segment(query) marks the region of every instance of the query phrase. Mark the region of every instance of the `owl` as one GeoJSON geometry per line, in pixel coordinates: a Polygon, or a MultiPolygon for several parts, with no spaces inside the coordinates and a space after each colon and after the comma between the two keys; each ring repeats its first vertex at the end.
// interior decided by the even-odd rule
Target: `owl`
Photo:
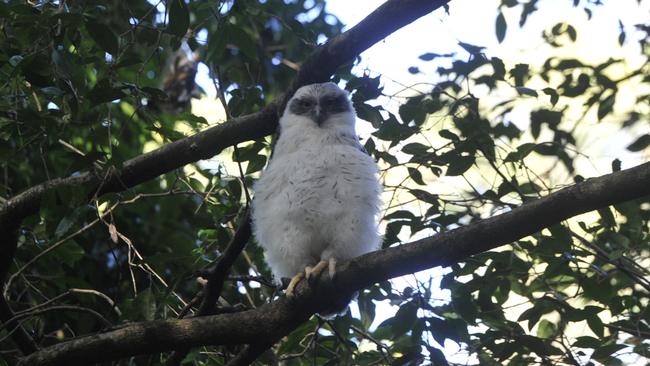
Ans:
{"type": "Polygon", "coordinates": [[[302,86],[288,103],[279,122],[280,133],[268,166],[254,186],[254,197],[252,203],[252,219],[254,236],[264,250],[266,260],[278,284],[284,278],[291,278],[286,291],[287,296],[293,296],[294,287],[304,278],[314,278],[326,269],[331,279],[336,275],[336,263],[379,249],[380,241],[378,226],[381,186],[378,180],[378,168],[376,162],[368,155],[360,144],[355,129],[356,114],[346,92],[332,82],[302,86]]]}

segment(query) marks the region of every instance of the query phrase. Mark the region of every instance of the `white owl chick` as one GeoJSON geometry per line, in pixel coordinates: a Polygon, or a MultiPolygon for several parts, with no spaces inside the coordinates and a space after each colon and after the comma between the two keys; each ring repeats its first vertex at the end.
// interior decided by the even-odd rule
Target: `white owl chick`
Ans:
{"type": "Polygon", "coordinates": [[[291,297],[295,285],[304,277],[309,278],[327,267],[330,277],[334,278],[336,261],[347,260],[378,249],[380,244],[377,219],[380,207],[381,186],[378,181],[378,170],[376,162],[364,151],[358,140],[355,129],[356,114],[348,98],[348,93],[332,82],[305,86],[299,89],[287,105],[279,122],[280,134],[271,161],[254,187],[255,195],[252,205],[253,230],[257,240],[264,250],[266,260],[277,282],[284,278],[293,277],[287,289],[287,295],[291,297]]]}

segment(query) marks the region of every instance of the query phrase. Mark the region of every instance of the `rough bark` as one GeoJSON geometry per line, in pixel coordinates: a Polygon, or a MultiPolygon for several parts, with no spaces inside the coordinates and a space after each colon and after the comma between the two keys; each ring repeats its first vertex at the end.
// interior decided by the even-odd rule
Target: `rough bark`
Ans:
{"type": "Polygon", "coordinates": [[[313,314],[322,310],[335,298],[383,280],[437,266],[446,266],[474,255],[512,242],[576,215],[607,206],[650,195],[650,162],[634,168],[594,178],[558,191],[540,199],[525,204],[506,213],[408,244],[370,253],[340,265],[334,283],[324,278],[311,287],[304,281],[298,286],[296,297],[292,299],[283,298],[256,309],[237,313],[178,320],[144,322],[131,324],[119,329],[58,344],[39,351],[23,359],[20,365],[53,365],[74,364],[81,361],[88,363],[117,359],[137,354],[159,352],[175,348],[205,345],[254,344],[273,342],[289,333],[313,314]]]}
{"type": "Polygon", "coordinates": [[[190,163],[209,158],[217,154],[225,148],[242,142],[257,139],[272,134],[276,129],[279,117],[286,102],[300,86],[327,81],[338,68],[351,61],[363,51],[400,28],[448,3],[451,0],[389,0],[354,27],[317,48],[304,62],[290,88],[284,95],[258,112],[233,119],[190,136],[165,145],[157,149],[124,162],[122,169],[114,169],[105,174],[86,172],[73,177],[55,179],[30,188],[9,200],[0,211],[0,278],[4,278],[15,250],[15,240],[10,237],[19,226],[22,219],[38,211],[41,198],[46,192],[62,187],[71,187],[84,186],[90,191],[98,195],[125,190],[190,163]]]}
{"type": "MultiPolygon", "coordinates": [[[[338,68],[351,61],[363,51],[400,28],[446,4],[451,0],[389,0],[354,27],[317,48],[305,61],[287,92],[259,112],[232,119],[226,122],[180,140],[165,145],[155,150],[126,161],[120,169],[111,168],[104,172],[89,171],[66,178],[57,178],[30,188],[7,201],[0,211],[0,282],[4,282],[15,255],[17,242],[17,232],[24,218],[38,212],[42,197],[48,192],[65,187],[81,187],[90,192],[93,197],[107,193],[123,191],[190,163],[212,157],[227,147],[246,141],[257,139],[272,134],[276,129],[279,117],[287,101],[299,87],[308,84],[327,81],[338,68]]],[[[14,337],[17,343],[26,345],[29,340],[27,333],[19,325],[14,337]]],[[[30,349],[26,347],[20,347],[27,354],[30,349]]]]}
{"type": "MultiPolygon", "coordinates": [[[[239,227],[228,245],[224,253],[214,267],[209,270],[206,278],[207,282],[204,288],[201,302],[197,314],[199,316],[213,314],[217,301],[221,294],[225,282],[230,272],[231,268],[243,250],[250,238],[252,233],[250,210],[247,208],[240,221],[239,227]]],[[[180,365],[190,349],[186,348],[180,349],[175,350],[168,360],[166,365],[180,365]]]]}

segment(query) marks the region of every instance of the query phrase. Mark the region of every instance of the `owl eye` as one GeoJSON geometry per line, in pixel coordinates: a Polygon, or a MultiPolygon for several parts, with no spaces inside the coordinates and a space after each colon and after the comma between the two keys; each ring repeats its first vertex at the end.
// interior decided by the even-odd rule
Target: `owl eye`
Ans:
{"type": "Polygon", "coordinates": [[[336,99],[331,97],[328,97],[323,99],[323,104],[327,106],[329,106],[333,105],[336,101],[336,99]]]}
{"type": "Polygon", "coordinates": [[[313,106],[313,102],[311,100],[301,99],[303,100],[299,100],[298,102],[301,107],[308,108],[313,106]]]}

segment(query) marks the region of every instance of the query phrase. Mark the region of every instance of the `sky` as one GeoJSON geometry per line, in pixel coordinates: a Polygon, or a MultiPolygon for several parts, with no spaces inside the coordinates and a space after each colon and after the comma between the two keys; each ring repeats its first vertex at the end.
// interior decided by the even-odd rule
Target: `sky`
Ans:
{"type": "MultiPolygon", "coordinates": [[[[452,0],[450,4],[450,15],[440,9],[397,31],[361,54],[361,61],[355,68],[359,75],[364,72],[373,76],[380,75],[385,94],[389,95],[400,92],[406,86],[414,84],[432,75],[437,64],[418,60],[418,56],[427,52],[443,54],[456,53],[460,58],[470,56],[458,45],[458,41],[486,47],[486,57],[496,56],[503,59],[507,66],[522,63],[538,64],[547,58],[551,49],[541,38],[542,31],[561,21],[573,24],[578,30],[578,40],[569,48],[553,51],[565,56],[572,56],[590,63],[599,63],[611,57],[625,59],[626,63],[618,72],[623,73],[641,66],[642,61],[634,37],[633,25],[647,21],[650,10],[650,1],[645,1],[640,8],[636,0],[605,1],[603,6],[594,8],[593,19],[588,21],[582,7],[574,8],[571,0],[540,0],[539,10],[530,17],[525,27],[521,30],[517,24],[521,8],[505,9],[504,14],[509,25],[505,41],[499,44],[495,35],[495,21],[499,0],[452,0]],[[619,19],[627,25],[628,41],[624,47],[616,47],[619,33],[619,19]],[[413,75],[407,71],[410,66],[418,66],[424,74],[413,75]]],[[[591,144],[585,143],[587,159],[578,162],[578,170],[586,176],[599,175],[608,173],[609,162],[614,158],[622,158],[624,168],[639,164],[639,157],[631,155],[624,149],[629,143],[616,143],[606,150],[589,151],[591,144]]],[[[326,9],[340,19],[347,29],[357,23],[385,1],[379,0],[328,0],[326,9]]],[[[585,124],[584,136],[607,136],[624,142],[633,138],[618,128],[619,124],[605,124],[592,121],[585,124]]],[[[521,128],[526,128],[528,114],[533,105],[539,105],[540,99],[521,103],[521,109],[513,111],[512,120],[521,128]]],[[[413,276],[409,276],[393,281],[397,287],[412,286],[415,278],[421,279],[432,276],[437,283],[443,270],[435,269],[413,276]]],[[[214,89],[207,73],[207,68],[199,68],[197,81],[209,96],[214,96],[214,89]]],[[[467,361],[453,342],[444,344],[444,353],[453,361],[467,361]]],[[[398,308],[387,304],[380,304],[377,310],[381,317],[374,325],[393,314],[398,308]]],[[[400,100],[383,97],[375,102],[396,113],[400,100]]],[[[633,103],[632,90],[622,90],[616,102],[623,106],[633,103]]],[[[517,95],[514,89],[509,96],[499,89],[496,95],[480,96],[488,100],[497,100],[517,95]]],[[[362,138],[372,132],[370,125],[359,120],[358,131],[362,138]]],[[[445,188],[449,181],[431,182],[428,188],[434,191],[445,188]]],[[[449,294],[441,291],[439,295],[442,300],[447,299],[449,294]]],[[[402,94],[406,96],[414,91],[407,89],[402,94]]],[[[359,311],[352,305],[353,315],[359,311]]],[[[588,1],[582,0],[581,6],[588,1]]]]}

